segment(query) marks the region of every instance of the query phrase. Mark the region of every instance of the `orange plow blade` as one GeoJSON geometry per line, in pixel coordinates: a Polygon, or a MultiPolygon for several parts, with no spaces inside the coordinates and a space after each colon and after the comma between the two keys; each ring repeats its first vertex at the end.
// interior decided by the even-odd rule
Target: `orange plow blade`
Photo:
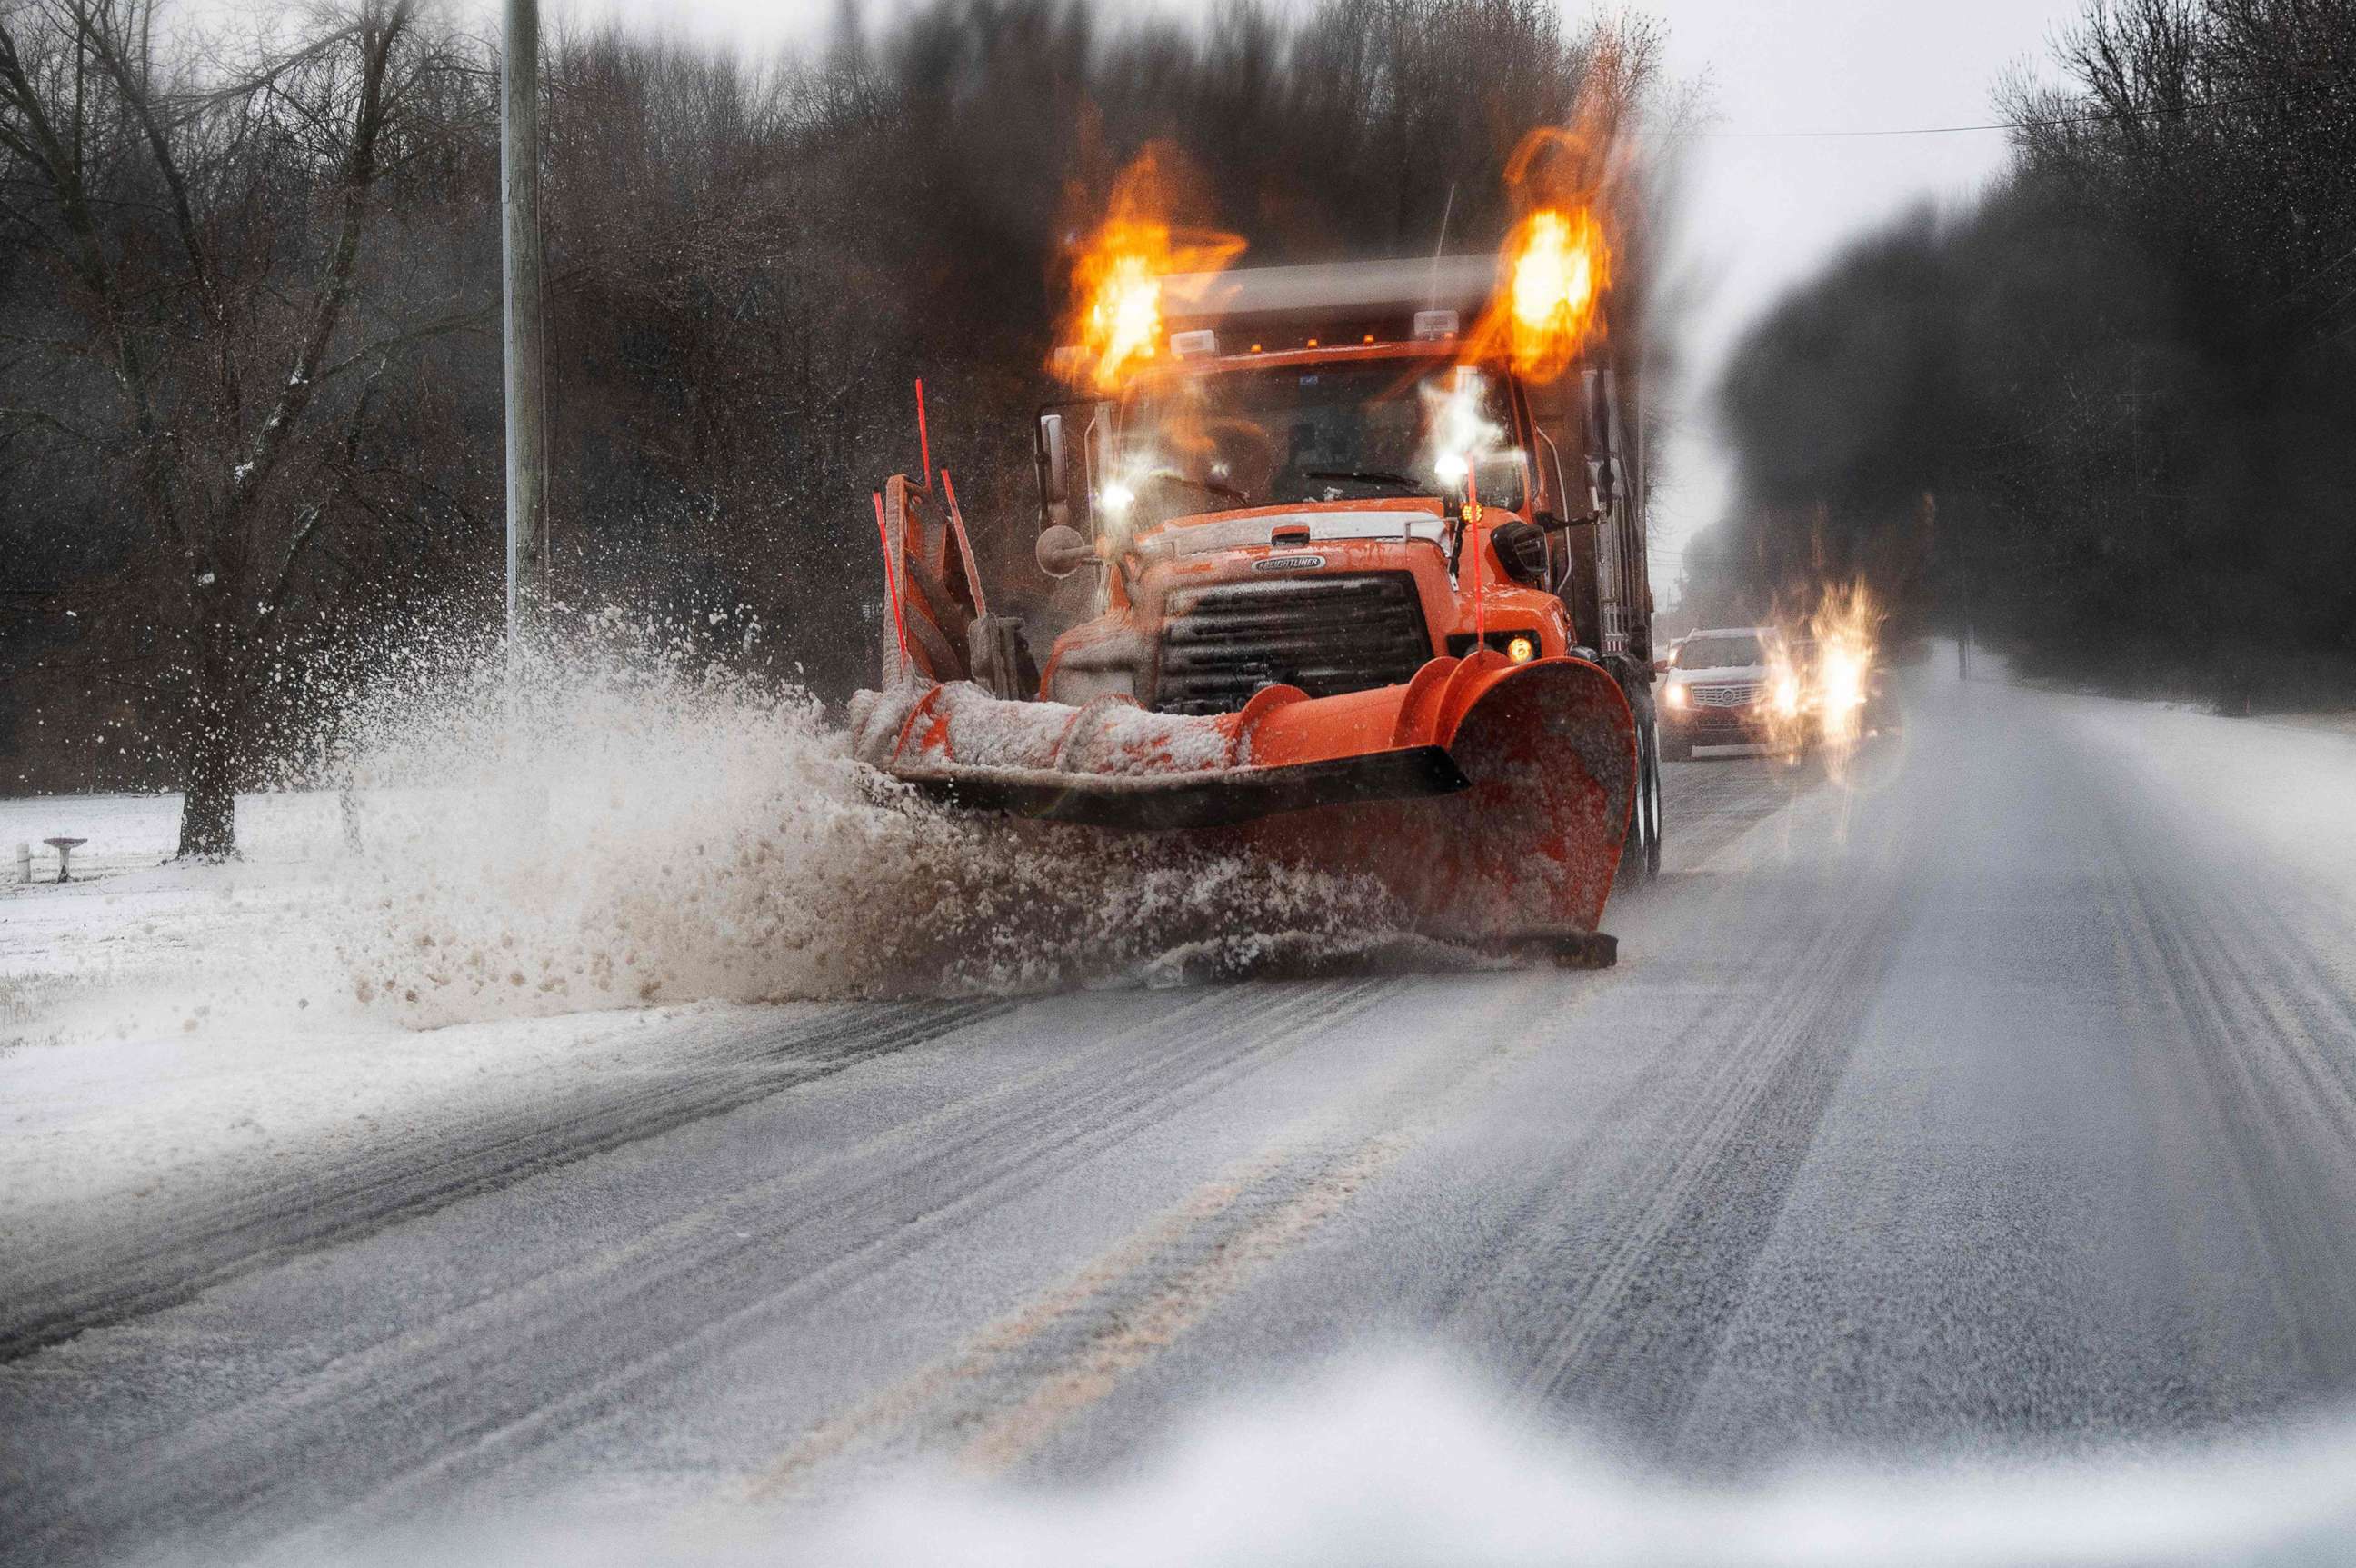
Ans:
{"type": "Polygon", "coordinates": [[[1335,873],[1372,875],[1390,891],[1419,930],[1494,944],[1594,932],[1616,872],[1637,773],[1632,717],[1616,683],[1597,665],[1560,657],[1518,665],[1486,650],[1469,659],[1432,659],[1405,685],[1312,700],[1293,687],[1264,687],[1237,713],[1203,716],[1152,714],[1117,698],[1075,707],[996,699],[975,684],[915,682],[862,697],[853,712],[854,747],[863,761],[958,805],[1044,820],[1135,830],[1201,830],[1209,843],[1241,842],[1259,853],[1335,873]]]}

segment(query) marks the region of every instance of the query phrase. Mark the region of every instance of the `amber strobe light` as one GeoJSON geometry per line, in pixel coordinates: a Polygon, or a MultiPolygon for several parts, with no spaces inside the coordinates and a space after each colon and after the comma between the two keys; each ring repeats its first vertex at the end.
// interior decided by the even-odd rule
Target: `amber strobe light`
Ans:
{"type": "Polygon", "coordinates": [[[1609,279],[1609,253],[1601,230],[1588,209],[1545,208],[1531,213],[1517,226],[1512,245],[1507,293],[1507,333],[1514,369],[1526,378],[1542,382],[1555,381],[1568,367],[1598,326],[1597,305],[1609,279]]]}
{"type": "Polygon", "coordinates": [[[1117,392],[1136,371],[1163,350],[1162,278],[1174,274],[1215,272],[1224,268],[1246,247],[1237,236],[1180,227],[1171,218],[1178,154],[1162,144],[1150,145],[1117,180],[1105,218],[1073,253],[1065,340],[1076,352],[1054,356],[1049,368],[1083,388],[1103,395],[1117,392]]]}

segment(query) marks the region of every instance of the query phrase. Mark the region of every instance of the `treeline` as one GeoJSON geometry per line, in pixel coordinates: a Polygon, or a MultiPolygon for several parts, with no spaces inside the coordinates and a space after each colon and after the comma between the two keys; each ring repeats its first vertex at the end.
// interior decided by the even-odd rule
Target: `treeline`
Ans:
{"type": "Polygon", "coordinates": [[[1738,350],[1719,393],[1740,469],[1740,506],[1692,550],[1697,599],[1724,614],[1811,579],[1860,569],[1881,584],[1911,625],[1975,629],[2034,669],[2137,690],[2201,693],[2231,707],[2340,699],[2356,668],[2356,4],[2349,0],[2103,0],[2057,46],[2068,86],[2001,92],[2015,143],[2008,172],[1974,210],[1950,220],[1921,213],[1856,248],[1778,307],[1738,350]]]}
{"type": "MultiPolygon", "coordinates": [[[[933,0],[878,28],[846,2],[820,49],[772,61],[612,32],[557,33],[544,42],[543,176],[554,585],[573,607],[623,605],[723,656],[834,695],[871,677],[882,585],[866,492],[917,460],[910,382],[926,379],[935,462],[950,467],[997,578],[1014,597],[1032,585],[1029,424],[1061,310],[1065,245],[1091,220],[1122,166],[1151,140],[1174,142],[1194,171],[1183,218],[1241,232],[1258,262],[1419,252],[1494,243],[1507,220],[1500,170],[1520,137],[1587,104],[1606,132],[1659,92],[1659,34],[1628,18],[1568,27],[1547,0],[1326,0],[1299,12],[1236,5],[1200,27],[1152,22],[1111,32],[1078,0],[933,0]]],[[[185,852],[230,846],[229,791],[327,765],[339,703],[402,644],[496,637],[504,563],[498,318],[497,48],[449,16],[383,0],[255,36],[204,37],[207,11],[149,0],[30,0],[0,12],[0,789],[186,786],[185,852]]],[[[1651,231],[1632,221],[1619,306],[1633,328],[1651,231]]]]}

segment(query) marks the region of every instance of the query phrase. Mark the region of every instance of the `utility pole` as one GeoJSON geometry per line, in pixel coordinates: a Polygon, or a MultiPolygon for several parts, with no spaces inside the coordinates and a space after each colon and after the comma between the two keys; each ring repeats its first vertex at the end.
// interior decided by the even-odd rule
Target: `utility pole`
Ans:
{"type": "Polygon", "coordinates": [[[545,610],[548,575],[540,185],[538,0],[505,0],[502,64],[501,161],[507,553],[506,609],[510,658],[539,637],[545,610]]]}

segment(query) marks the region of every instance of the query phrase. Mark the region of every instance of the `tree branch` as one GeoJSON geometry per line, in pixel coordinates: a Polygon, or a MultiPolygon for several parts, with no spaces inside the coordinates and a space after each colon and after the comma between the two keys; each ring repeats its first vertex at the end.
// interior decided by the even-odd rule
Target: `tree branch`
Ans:
{"type": "MultiPolygon", "coordinates": [[[[176,95],[170,101],[177,112],[166,121],[166,128],[177,129],[222,103],[251,98],[273,86],[280,78],[317,59],[355,36],[364,36],[372,25],[365,21],[339,28],[251,76],[203,92],[176,95]]],[[[396,6],[395,30],[406,20],[409,7],[405,3],[396,6]]]]}
{"type": "Polygon", "coordinates": [[[130,400],[142,446],[142,478],[158,523],[186,553],[191,544],[179,521],[171,488],[165,435],[159,426],[145,360],[123,321],[121,294],[91,208],[78,154],[68,156],[6,24],[0,20],[0,106],[16,110],[33,164],[51,190],[77,252],[68,262],[93,295],[111,341],[117,379],[130,400]]]}
{"type": "Polygon", "coordinates": [[[344,169],[342,215],[337,239],[293,370],[272,412],[256,436],[247,460],[233,470],[230,488],[232,510],[242,510],[263,488],[283,454],[287,438],[315,395],[321,361],[351,295],[359,240],[375,177],[378,143],[386,121],[385,80],[390,54],[411,16],[410,0],[396,0],[380,23],[371,20],[359,26],[362,78],[352,137],[344,169]]]}
{"type": "Polygon", "coordinates": [[[379,360],[391,350],[445,333],[475,329],[501,307],[497,302],[474,310],[444,317],[370,343],[320,372],[316,379],[321,382],[331,381],[353,369],[373,360],[379,360]]]}
{"type": "Polygon", "coordinates": [[[28,408],[0,406],[0,418],[13,419],[23,423],[43,425],[55,430],[76,441],[94,446],[102,444],[97,438],[43,410],[28,408]]]}
{"type": "Polygon", "coordinates": [[[242,390],[215,272],[207,255],[192,209],[186,177],[163,124],[156,119],[143,74],[134,70],[123,41],[91,12],[79,12],[76,24],[116,86],[143,133],[151,156],[169,195],[173,227],[190,268],[201,305],[214,329],[222,393],[230,421],[237,420],[242,406],[242,390]]]}
{"type": "Polygon", "coordinates": [[[268,591],[262,602],[257,622],[265,625],[278,613],[296,567],[326,523],[328,514],[325,503],[315,503],[303,513],[268,591]]]}

